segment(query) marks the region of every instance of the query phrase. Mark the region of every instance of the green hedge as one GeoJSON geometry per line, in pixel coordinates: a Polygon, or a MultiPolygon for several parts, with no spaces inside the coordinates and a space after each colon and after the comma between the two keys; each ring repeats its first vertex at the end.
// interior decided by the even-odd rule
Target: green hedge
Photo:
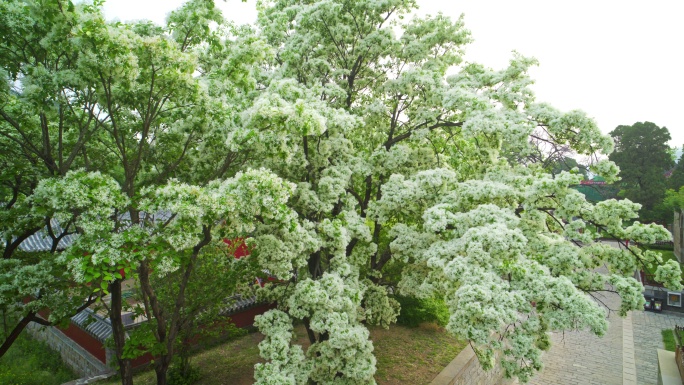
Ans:
{"type": "Polygon", "coordinates": [[[443,300],[434,298],[422,299],[397,295],[394,298],[400,303],[401,307],[400,314],[397,319],[397,324],[408,326],[415,327],[424,322],[433,322],[441,326],[446,326],[449,319],[449,312],[443,300]]]}

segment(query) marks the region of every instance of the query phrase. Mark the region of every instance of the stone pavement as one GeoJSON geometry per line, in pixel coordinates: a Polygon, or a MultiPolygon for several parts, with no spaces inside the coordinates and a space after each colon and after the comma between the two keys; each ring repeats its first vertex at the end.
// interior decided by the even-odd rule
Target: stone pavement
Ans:
{"type": "Polygon", "coordinates": [[[663,349],[661,330],[668,329],[673,329],[676,324],[684,327],[684,314],[643,312],[632,312],[632,319],[634,331],[634,348],[636,359],[637,385],[657,385],[657,349],[663,349]]]}
{"type": "MultiPolygon", "coordinates": [[[[559,333],[552,334],[552,348],[544,354],[544,369],[528,383],[536,385],[657,385],[657,349],[663,349],[661,330],[674,328],[676,324],[684,326],[684,314],[643,312],[631,312],[625,319],[621,318],[615,313],[611,313],[609,317],[610,326],[605,336],[601,338],[597,337],[586,331],[559,333]]],[[[608,293],[602,300],[612,308],[619,308],[619,296],[608,293]]]]}
{"type": "MultiPolygon", "coordinates": [[[[602,338],[585,331],[558,333],[551,334],[552,345],[550,350],[543,355],[544,369],[536,376],[530,380],[529,384],[536,385],[623,385],[623,320],[616,313],[611,313],[608,319],[610,324],[607,332],[602,338]]],[[[608,293],[599,298],[612,308],[618,308],[620,299],[616,294],[608,293]]]]}
{"type": "MultiPolygon", "coordinates": [[[[621,318],[615,313],[611,313],[608,319],[610,324],[606,335],[601,338],[597,337],[586,331],[577,332],[555,333],[551,336],[553,345],[549,351],[545,353],[543,359],[545,366],[529,383],[533,385],[577,385],[581,384],[598,385],[657,385],[657,349],[663,349],[661,330],[674,328],[675,324],[684,326],[684,314],[672,313],[658,313],[638,311],[632,312],[625,318],[621,318]]],[[[620,298],[615,294],[608,293],[600,300],[612,309],[619,309],[620,298]]],[[[616,242],[607,242],[617,247],[616,242]]]]}

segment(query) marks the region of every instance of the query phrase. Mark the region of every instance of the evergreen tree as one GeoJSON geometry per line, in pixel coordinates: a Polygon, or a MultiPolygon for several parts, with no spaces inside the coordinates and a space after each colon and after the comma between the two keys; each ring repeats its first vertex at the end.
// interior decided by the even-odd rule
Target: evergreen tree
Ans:
{"type": "Polygon", "coordinates": [[[683,145],[679,153],[676,153],[675,157],[679,154],[676,165],[669,178],[667,182],[668,188],[676,191],[680,189],[684,184],[684,163],[682,160],[683,157],[681,152],[684,147],[683,145]]]}
{"type": "Polygon", "coordinates": [[[665,174],[675,165],[668,144],[671,137],[667,127],[660,127],[650,122],[638,122],[630,126],[620,125],[609,134],[615,140],[615,150],[608,158],[620,167],[622,180],[618,183],[622,196],[642,205],[641,215],[646,221],[655,219],[654,208],[664,197],[667,186],[665,174]]]}

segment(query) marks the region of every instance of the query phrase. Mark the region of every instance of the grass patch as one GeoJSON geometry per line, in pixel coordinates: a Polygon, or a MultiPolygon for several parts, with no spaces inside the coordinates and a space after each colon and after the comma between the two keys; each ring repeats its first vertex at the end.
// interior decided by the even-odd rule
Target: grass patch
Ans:
{"type": "Polygon", "coordinates": [[[673,260],[677,262],[679,262],[678,261],[672,250],[652,250],[658,252],[661,254],[663,261],[663,262],[667,262],[669,260],[673,260]]]}
{"type": "MultiPolygon", "coordinates": [[[[370,327],[371,338],[374,342],[377,365],[376,380],[379,385],[427,384],[465,347],[465,343],[453,338],[442,328],[434,324],[423,324],[415,328],[394,325],[388,330],[377,327],[370,327]]],[[[192,364],[199,368],[201,376],[196,385],[218,385],[228,383],[232,385],[250,385],[254,383],[253,372],[255,363],[264,361],[259,357],[258,344],[264,337],[259,333],[252,333],[196,353],[192,359],[192,364]]],[[[153,369],[134,376],[135,385],[156,385],[156,379],[153,369]]],[[[300,325],[295,328],[294,343],[301,344],[305,349],[309,346],[304,327],[300,325]]],[[[105,385],[115,385],[121,382],[116,379],[101,384],[105,385]]]]}
{"type": "Polygon", "coordinates": [[[664,346],[665,346],[665,350],[674,352],[676,348],[676,344],[673,330],[671,329],[664,329],[666,330],[661,330],[662,337],[664,346]]]}
{"type": "Polygon", "coordinates": [[[0,360],[0,384],[17,385],[58,385],[78,378],[79,377],[63,364],[60,354],[50,349],[48,345],[41,341],[34,340],[24,331],[0,360]]]}
{"type": "Polygon", "coordinates": [[[397,326],[392,327],[388,330],[377,328],[371,328],[371,337],[374,342],[377,364],[377,371],[375,377],[378,384],[383,385],[427,384],[459,354],[466,344],[449,335],[445,330],[434,324],[422,324],[416,328],[397,326]]]}

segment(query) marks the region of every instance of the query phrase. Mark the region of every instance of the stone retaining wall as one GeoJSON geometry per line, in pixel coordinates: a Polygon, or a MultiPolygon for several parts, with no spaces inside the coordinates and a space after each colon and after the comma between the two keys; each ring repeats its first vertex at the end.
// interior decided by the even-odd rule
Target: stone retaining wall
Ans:
{"type": "Polygon", "coordinates": [[[88,352],[65,335],[55,327],[45,327],[31,322],[27,327],[28,332],[35,338],[39,340],[44,341],[53,349],[59,352],[64,363],[81,376],[88,377],[98,375],[112,370],[98,360],[88,352]]]}
{"type": "Polygon", "coordinates": [[[476,356],[470,345],[469,345],[436,377],[429,385],[502,385],[510,382],[503,379],[503,369],[498,365],[486,372],[482,369],[476,356]]]}

